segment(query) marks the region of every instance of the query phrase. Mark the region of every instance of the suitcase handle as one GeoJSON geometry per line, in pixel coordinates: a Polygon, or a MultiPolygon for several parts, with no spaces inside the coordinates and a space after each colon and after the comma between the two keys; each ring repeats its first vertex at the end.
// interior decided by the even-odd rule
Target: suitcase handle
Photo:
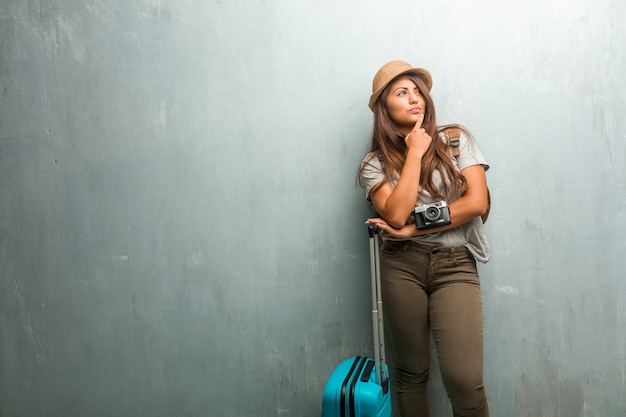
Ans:
{"type": "Polygon", "coordinates": [[[374,343],[374,358],[376,370],[377,380],[383,389],[383,393],[386,394],[388,387],[385,359],[385,345],[383,311],[383,307],[380,276],[379,247],[379,236],[381,229],[374,227],[368,225],[369,238],[370,242],[370,261],[372,294],[372,315],[374,343]]]}

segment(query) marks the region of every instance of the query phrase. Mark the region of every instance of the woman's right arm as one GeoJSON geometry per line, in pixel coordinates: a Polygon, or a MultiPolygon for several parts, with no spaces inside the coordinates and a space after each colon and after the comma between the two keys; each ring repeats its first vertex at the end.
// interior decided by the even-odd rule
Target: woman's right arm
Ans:
{"type": "Polygon", "coordinates": [[[424,116],[420,115],[412,131],[406,136],[407,154],[399,179],[394,188],[388,180],[370,190],[370,198],[375,208],[380,215],[390,226],[398,229],[404,226],[408,218],[413,211],[418,197],[422,157],[431,144],[432,139],[421,126],[424,116]]]}

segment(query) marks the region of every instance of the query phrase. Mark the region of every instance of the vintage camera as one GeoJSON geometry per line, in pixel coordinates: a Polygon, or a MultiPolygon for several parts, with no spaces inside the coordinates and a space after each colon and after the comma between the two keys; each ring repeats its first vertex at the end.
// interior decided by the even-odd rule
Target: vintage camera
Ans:
{"type": "Polygon", "coordinates": [[[415,207],[414,212],[414,217],[417,229],[422,230],[447,225],[451,223],[449,209],[445,200],[436,202],[415,207]]]}

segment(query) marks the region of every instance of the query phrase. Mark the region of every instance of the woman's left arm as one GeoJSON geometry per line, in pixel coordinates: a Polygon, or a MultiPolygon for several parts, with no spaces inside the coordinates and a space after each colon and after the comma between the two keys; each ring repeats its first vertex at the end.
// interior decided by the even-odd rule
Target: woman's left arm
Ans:
{"type": "MultiPolygon", "coordinates": [[[[463,169],[461,172],[467,181],[468,188],[464,195],[457,200],[449,204],[451,219],[451,224],[447,229],[455,227],[465,223],[471,220],[475,217],[484,215],[488,209],[488,192],[485,169],[482,165],[473,165],[463,169]]],[[[438,230],[445,230],[443,227],[438,230]]]]}
{"type": "Polygon", "coordinates": [[[485,169],[481,164],[464,168],[461,172],[467,180],[468,188],[464,195],[460,198],[449,204],[451,222],[449,225],[418,231],[413,223],[399,229],[395,229],[379,218],[368,219],[366,223],[373,226],[376,225],[382,229],[382,236],[386,236],[406,239],[411,237],[433,233],[451,229],[459,226],[471,220],[476,217],[481,216],[488,210],[488,192],[485,169]]]}

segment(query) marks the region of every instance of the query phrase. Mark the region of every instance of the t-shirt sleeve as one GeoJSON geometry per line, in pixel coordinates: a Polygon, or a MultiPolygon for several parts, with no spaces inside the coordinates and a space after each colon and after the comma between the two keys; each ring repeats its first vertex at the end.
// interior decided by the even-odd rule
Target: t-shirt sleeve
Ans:
{"type": "Polygon", "coordinates": [[[371,190],[385,179],[381,163],[378,157],[368,154],[364,159],[362,163],[362,169],[360,174],[359,183],[366,191],[366,197],[369,201],[371,190]]]}
{"type": "Polygon", "coordinates": [[[459,170],[475,165],[482,165],[486,172],[490,168],[476,141],[473,137],[462,130],[459,140],[460,151],[457,161],[459,170]]]}

